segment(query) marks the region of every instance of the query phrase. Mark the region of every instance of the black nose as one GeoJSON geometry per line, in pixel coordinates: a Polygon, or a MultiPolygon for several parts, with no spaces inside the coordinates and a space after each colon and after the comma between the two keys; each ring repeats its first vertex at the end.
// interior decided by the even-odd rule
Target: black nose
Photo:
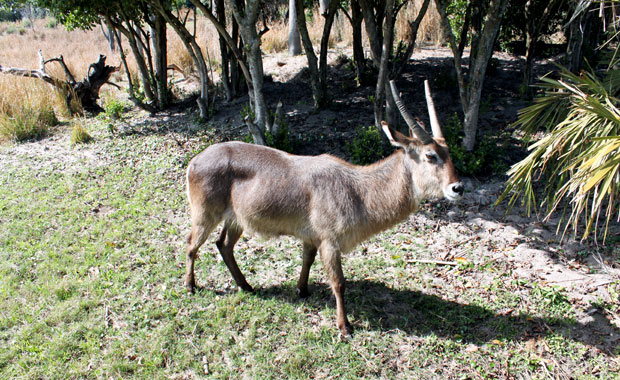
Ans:
{"type": "Polygon", "coordinates": [[[464,192],[464,187],[461,183],[457,183],[457,184],[452,185],[452,191],[462,196],[464,192]]]}

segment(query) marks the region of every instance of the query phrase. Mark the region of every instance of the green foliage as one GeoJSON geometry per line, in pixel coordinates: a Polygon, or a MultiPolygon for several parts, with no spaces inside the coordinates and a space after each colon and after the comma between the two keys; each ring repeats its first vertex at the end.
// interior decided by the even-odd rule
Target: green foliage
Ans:
{"type": "MultiPolygon", "coordinates": [[[[133,95],[133,96],[139,103],[143,103],[146,99],[146,97],[144,89],[139,83],[133,83],[132,89],[133,95]]],[[[129,88],[128,89],[128,93],[130,93],[129,88]]]]}
{"type": "Polygon", "coordinates": [[[250,105],[248,104],[247,104],[241,108],[241,116],[244,121],[246,117],[250,117],[253,121],[255,118],[255,114],[250,105]]]}
{"type": "Polygon", "coordinates": [[[364,165],[373,163],[382,158],[386,154],[386,150],[384,148],[381,133],[373,124],[372,126],[358,128],[356,137],[349,143],[347,143],[346,148],[350,156],[351,162],[358,165],[364,165]]]}
{"type": "Polygon", "coordinates": [[[525,134],[525,139],[533,138],[535,133],[542,130],[548,132],[528,148],[532,152],[524,159],[513,166],[508,173],[510,177],[505,190],[498,202],[508,198],[510,208],[521,198],[529,214],[538,207],[545,207],[547,217],[560,212],[565,223],[564,234],[570,227],[576,234],[579,229],[583,230],[582,239],[586,239],[595,228],[604,226],[603,240],[605,239],[609,223],[613,215],[617,215],[620,208],[620,115],[620,101],[614,96],[620,92],[620,70],[610,70],[602,80],[592,72],[585,72],[575,75],[560,66],[560,79],[542,78],[542,83],[538,86],[544,90],[544,94],[535,100],[534,104],[522,110],[516,124],[525,134]],[[541,200],[536,199],[535,183],[542,183],[544,188],[541,200]],[[601,213],[605,220],[599,227],[598,220],[601,213]]]}
{"type": "Polygon", "coordinates": [[[29,106],[24,106],[11,110],[7,113],[0,114],[0,139],[18,142],[40,138],[46,135],[50,127],[56,125],[58,121],[52,108],[47,106],[34,108],[29,106]]]}
{"type": "Polygon", "coordinates": [[[58,22],[55,18],[51,17],[52,18],[48,18],[45,24],[45,27],[49,29],[57,28],[58,22]]]}
{"type": "Polygon", "coordinates": [[[249,134],[244,135],[241,141],[247,143],[254,143],[253,137],[252,135],[248,133],[249,134]]]}
{"type": "Polygon", "coordinates": [[[479,138],[474,150],[470,152],[466,150],[462,145],[462,141],[464,134],[462,124],[458,114],[454,113],[442,129],[447,143],[450,149],[450,155],[455,167],[460,174],[471,176],[480,175],[487,175],[503,173],[506,167],[500,158],[505,142],[501,142],[494,138],[486,137],[479,138]]]}
{"type": "Polygon", "coordinates": [[[71,142],[73,145],[87,143],[92,141],[92,137],[86,130],[84,127],[84,122],[80,120],[74,123],[71,136],[71,142]]]}
{"type": "Polygon", "coordinates": [[[106,116],[114,120],[120,119],[123,113],[126,111],[127,107],[125,103],[115,98],[111,98],[106,101],[104,108],[105,117],[106,116]]]}
{"type": "Polygon", "coordinates": [[[4,5],[4,0],[0,6],[0,22],[15,22],[21,20],[21,15],[17,8],[15,7],[4,5]]]}
{"type": "Polygon", "coordinates": [[[291,137],[287,123],[282,123],[274,136],[273,134],[266,130],[265,137],[265,141],[268,146],[290,153],[293,153],[295,149],[295,141],[291,137]]]}
{"type": "Polygon", "coordinates": [[[449,19],[453,34],[456,36],[459,36],[464,25],[465,21],[466,13],[468,5],[468,0],[457,0],[448,2],[446,9],[447,14],[449,19]]]}

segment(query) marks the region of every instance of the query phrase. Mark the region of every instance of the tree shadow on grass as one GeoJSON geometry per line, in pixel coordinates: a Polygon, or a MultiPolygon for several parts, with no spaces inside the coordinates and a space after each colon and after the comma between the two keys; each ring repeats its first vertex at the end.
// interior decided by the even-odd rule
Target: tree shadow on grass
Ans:
{"type": "MultiPolygon", "coordinates": [[[[369,325],[369,329],[382,331],[399,330],[419,336],[434,335],[480,345],[496,339],[501,340],[524,341],[534,337],[557,335],[594,347],[609,355],[615,355],[619,348],[620,340],[620,331],[598,312],[594,313],[590,322],[582,323],[569,319],[543,318],[526,315],[503,315],[481,306],[459,303],[417,291],[392,289],[380,282],[365,280],[347,281],[346,302],[348,314],[353,325],[360,329],[360,323],[369,325]]],[[[329,285],[322,283],[311,284],[312,295],[304,300],[297,296],[295,288],[289,283],[256,290],[256,296],[266,299],[273,298],[292,303],[305,303],[317,309],[325,308],[328,304],[334,308],[334,304],[329,285]]]]}

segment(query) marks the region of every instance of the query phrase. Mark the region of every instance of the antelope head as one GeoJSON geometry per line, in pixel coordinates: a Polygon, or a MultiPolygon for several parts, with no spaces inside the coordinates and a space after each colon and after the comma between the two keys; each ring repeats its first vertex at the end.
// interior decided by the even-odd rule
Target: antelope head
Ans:
{"type": "Polygon", "coordinates": [[[404,106],[394,82],[390,80],[390,85],[393,97],[398,108],[409,128],[410,136],[406,136],[396,131],[391,132],[386,122],[382,122],[382,128],[393,146],[403,148],[405,152],[405,162],[412,176],[412,182],[419,197],[425,199],[438,199],[442,196],[451,201],[456,201],[462,197],[464,188],[457,175],[449,154],[449,150],[441,130],[437,117],[433,101],[430,92],[428,81],[424,81],[427,106],[431,123],[432,135],[428,134],[419,120],[411,116],[404,106]]]}

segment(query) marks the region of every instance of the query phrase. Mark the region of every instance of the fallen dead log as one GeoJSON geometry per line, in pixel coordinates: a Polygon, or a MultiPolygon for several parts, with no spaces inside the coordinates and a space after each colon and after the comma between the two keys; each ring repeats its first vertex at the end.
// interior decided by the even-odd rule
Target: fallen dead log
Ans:
{"type": "Polygon", "coordinates": [[[98,60],[90,65],[86,77],[80,81],[76,81],[74,76],[65,63],[62,54],[58,57],[45,60],[41,50],[39,50],[39,69],[29,69],[0,66],[0,73],[4,73],[18,76],[27,77],[38,78],[61,90],[65,96],[67,106],[70,113],[72,113],[70,104],[73,99],[77,99],[85,111],[95,113],[100,113],[103,109],[97,104],[100,88],[107,83],[113,85],[112,83],[108,82],[111,75],[120,69],[120,67],[105,65],[106,55],[100,55],[98,60]],[[53,77],[47,73],[45,65],[51,62],[58,62],[61,66],[66,76],[66,81],[53,77]]]}

